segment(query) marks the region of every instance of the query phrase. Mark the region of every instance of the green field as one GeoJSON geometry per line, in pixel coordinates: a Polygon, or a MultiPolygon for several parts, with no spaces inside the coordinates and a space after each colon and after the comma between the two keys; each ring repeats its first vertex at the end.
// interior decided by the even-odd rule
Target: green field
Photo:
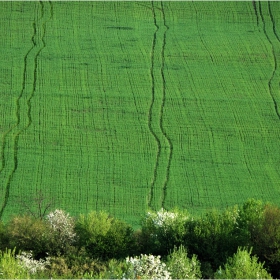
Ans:
{"type": "Polygon", "coordinates": [[[179,207],[188,209],[192,213],[200,213],[214,207],[220,208],[244,202],[249,196],[280,204],[280,2],[158,2],[71,2],[16,2],[0,2],[0,157],[0,213],[3,219],[21,212],[20,200],[32,197],[41,188],[46,197],[55,198],[55,207],[66,210],[74,215],[92,210],[104,210],[135,225],[148,208],[154,209],[179,207]]]}

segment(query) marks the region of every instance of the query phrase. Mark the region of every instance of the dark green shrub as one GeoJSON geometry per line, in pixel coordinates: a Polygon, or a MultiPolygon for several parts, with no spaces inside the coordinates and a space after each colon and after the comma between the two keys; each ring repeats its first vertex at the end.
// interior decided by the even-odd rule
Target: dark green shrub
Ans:
{"type": "Polygon", "coordinates": [[[0,222],[0,250],[4,251],[5,249],[9,247],[9,237],[6,226],[1,220],[0,222]]]}
{"type": "Polygon", "coordinates": [[[202,266],[203,277],[211,277],[211,275],[207,275],[210,271],[214,271],[222,264],[226,261],[227,257],[231,256],[237,250],[238,244],[238,239],[234,233],[234,231],[237,225],[237,220],[239,213],[238,206],[228,209],[222,213],[215,210],[209,211],[200,218],[188,221],[186,225],[186,235],[184,244],[188,250],[189,253],[198,255],[199,260],[202,262],[202,266]],[[203,270],[207,268],[207,274],[203,270]]]}
{"type": "Polygon", "coordinates": [[[280,209],[276,206],[270,205],[266,205],[263,214],[262,220],[259,224],[254,231],[253,240],[252,240],[254,248],[254,253],[256,253],[263,262],[264,260],[268,267],[269,266],[273,276],[279,278],[280,276],[280,215],[280,209]]]}

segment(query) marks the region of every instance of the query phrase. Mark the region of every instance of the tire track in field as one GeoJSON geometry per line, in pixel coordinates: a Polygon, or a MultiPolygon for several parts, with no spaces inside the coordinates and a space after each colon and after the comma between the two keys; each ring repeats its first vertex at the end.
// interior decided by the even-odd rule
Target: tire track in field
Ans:
{"type": "Polygon", "coordinates": [[[204,40],[202,35],[201,34],[201,29],[199,25],[198,14],[198,12],[195,4],[192,2],[194,10],[195,10],[196,18],[196,25],[199,37],[202,44],[206,50],[210,58],[212,63],[214,63],[214,59],[213,56],[210,51],[206,44],[205,40],[204,40]]]}
{"type": "Polygon", "coordinates": [[[274,63],[273,71],[271,76],[268,82],[268,86],[270,95],[273,101],[274,107],[276,114],[280,121],[280,114],[276,98],[276,93],[279,92],[279,83],[280,77],[279,73],[278,62],[276,54],[276,50],[280,48],[280,41],[275,29],[275,23],[271,10],[270,2],[269,1],[264,3],[259,2],[259,11],[262,22],[262,25],[264,33],[271,46],[274,63]],[[265,16],[262,10],[262,6],[264,5],[267,4],[266,9],[266,14],[265,16]],[[274,33],[272,37],[270,33],[274,33]]]}
{"type": "Polygon", "coordinates": [[[6,133],[3,143],[3,163],[0,175],[1,183],[5,190],[5,194],[0,212],[0,216],[1,218],[8,202],[11,182],[14,175],[18,167],[18,143],[20,134],[27,129],[32,124],[31,111],[31,102],[36,90],[37,80],[38,58],[42,50],[45,48],[46,44],[44,39],[46,30],[46,23],[53,15],[53,10],[51,2],[44,2],[40,1],[39,3],[40,7],[37,6],[35,12],[35,18],[33,24],[33,35],[31,39],[32,43],[32,46],[25,55],[23,60],[24,64],[22,86],[21,91],[16,101],[16,124],[6,133]]]}
{"type": "Polygon", "coordinates": [[[151,90],[152,92],[152,98],[149,110],[148,119],[148,125],[150,132],[153,136],[157,144],[157,151],[156,160],[152,182],[151,183],[148,201],[148,206],[153,209],[156,210],[164,206],[167,192],[167,185],[169,180],[169,176],[172,157],[173,146],[171,140],[168,136],[163,126],[163,114],[166,98],[166,90],[165,92],[166,82],[164,73],[165,61],[166,34],[169,28],[166,23],[163,3],[161,2],[160,7],[155,6],[153,0],[151,3],[152,7],[152,11],[155,29],[153,37],[151,55],[151,64],[150,73],[152,84],[151,90]]]}
{"type": "Polygon", "coordinates": [[[255,14],[257,23],[257,26],[259,26],[259,18],[257,9],[256,0],[252,0],[252,2],[255,14]]]}

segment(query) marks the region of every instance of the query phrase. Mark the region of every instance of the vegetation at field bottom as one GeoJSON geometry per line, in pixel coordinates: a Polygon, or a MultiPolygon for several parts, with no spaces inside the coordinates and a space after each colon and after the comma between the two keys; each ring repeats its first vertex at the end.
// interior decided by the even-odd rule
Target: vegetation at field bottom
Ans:
{"type": "Polygon", "coordinates": [[[132,226],[104,212],[91,212],[74,217],[61,210],[50,211],[43,217],[35,217],[25,214],[15,216],[8,221],[0,223],[0,278],[38,278],[121,279],[194,279],[208,278],[221,279],[279,279],[280,263],[280,208],[270,203],[264,203],[259,200],[250,199],[241,205],[237,205],[227,208],[222,211],[212,210],[198,216],[194,216],[186,211],[175,209],[171,211],[162,210],[155,212],[150,210],[141,220],[141,227],[135,231],[132,226]]]}
{"type": "Polygon", "coordinates": [[[221,209],[240,203],[251,197],[279,204],[279,149],[280,99],[279,87],[280,75],[280,1],[233,1],[229,2],[149,1],[0,1],[0,7],[0,179],[0,216],[5,221],[21,213],[26,201],[41,189],[43,196],[57,199],[51,210],[63,209],[73,216],[86,215],[90,210],[103,211],[130,224],[135,230],[139,225],[139,217],[151,209],[157,212],[161,209],[185,208],[192,214],[202,214],[213,208],[221,209]]]}

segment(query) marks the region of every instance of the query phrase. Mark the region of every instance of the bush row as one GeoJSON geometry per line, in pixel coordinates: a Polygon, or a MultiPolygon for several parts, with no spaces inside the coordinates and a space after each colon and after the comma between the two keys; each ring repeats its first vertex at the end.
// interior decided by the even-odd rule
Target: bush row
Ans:
{"type": "Polygon", "coordinates": [[[0,278],[126,278],[188,279],[211,278],[223,279],[230,278],[280,278],[280,209],[276,206],[257,200],[252,199],[239,206],[230,207],[223,211],[212,210],[198,217],[194,217],[187,212],[176,209],[169,211],[162,209],[158,212],[150,211],[142,218],[140,229],[135,230],[128,224],[111,216],[105,212],[91,212],[75,218],[61,210],[56,210],[43,217],[38,218],[28,215],[16,216],[6,223],[0,223],[0,278]]]}

